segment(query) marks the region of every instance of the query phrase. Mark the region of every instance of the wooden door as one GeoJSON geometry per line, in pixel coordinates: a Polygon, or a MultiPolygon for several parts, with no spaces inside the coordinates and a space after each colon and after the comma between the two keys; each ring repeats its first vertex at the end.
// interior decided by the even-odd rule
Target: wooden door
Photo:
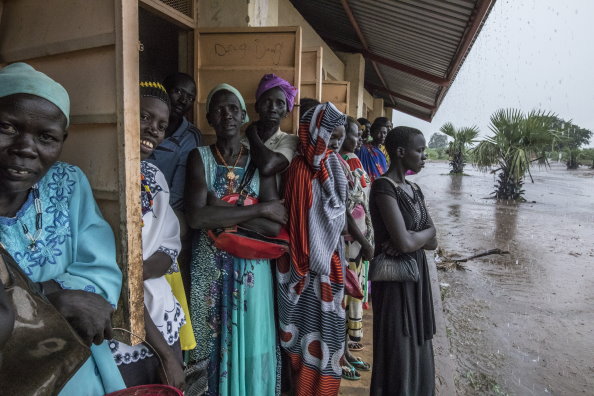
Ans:
{"type": "Polygon", "coordinates": [[[322,71],[323,47],[306,48],[302,50],[301,67],[301,75],[300,98],[312,98],[321,101],[322,99],[322,71]]]}
{"type": "Polygon", "coordinates": [[[348,114],[349,99],[350,81],[336,81],[328,80],[322,82],[322,102],[332,102],[342,113],[348,114]]]}
{"type": "Polygon", "coordinates": [[[144,334],[142,273],[141,214],[139,195],[140,175],[138,85],[138,2],[131,0],[99,1],[67,0],[41,1],[35,0],[19,0],[0,3],[0,65],[21,61],[26,62],[61,83],[69,93],[71,104],[71,122],[67,139],[60,160],[79,166],[85,172],[92,186],[94,195],[104,216],[112,227],[116,236],[117,255],[124,277],[121,299],[114,320],[114,325],[126,328],[141,336],[144,334]]]}
{"type": "MultiPolygon", "coordinates": [[[[227,83],[237,88],[245,99],[248,113],[251,120],[258,119],[254,109],[256,89],[261,78],[266,73],[273,73],[287,80],[296,87],[300,87],[301,47],[301,27],[252,27],[250,28],[205,28],[196,30],[195,40],[196,70],[198,94],[195,106],[196,121],[198,126],[203,132],[207,143],[214,141],[214,131],[208,124],[206,118],[206,99],[212,88],[221,83],[227,83]]],[[[281,129],[286,132],[296,133],[298,126],[298,107],[281,123],[281,129]]],[[[295,102],[299,101],[298,95],[295,102]]]]}

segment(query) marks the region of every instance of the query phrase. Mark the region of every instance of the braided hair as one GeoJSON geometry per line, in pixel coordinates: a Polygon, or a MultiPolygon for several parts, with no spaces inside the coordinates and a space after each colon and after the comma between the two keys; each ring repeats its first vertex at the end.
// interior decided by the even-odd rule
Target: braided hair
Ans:
{"type": "Polygon", "coordinates": [[[164,102],[170,109],[170,101],[169,96],[165,88],[161,83],[153,81],[142,81],[139,83],[140,91],[140,97],[153,97],[158,99],[164,102]]]}

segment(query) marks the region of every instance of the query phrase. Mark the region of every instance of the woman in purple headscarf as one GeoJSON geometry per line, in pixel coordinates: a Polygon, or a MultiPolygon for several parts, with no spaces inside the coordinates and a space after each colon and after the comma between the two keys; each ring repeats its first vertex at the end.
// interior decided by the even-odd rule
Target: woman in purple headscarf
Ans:
{"type": "MultiPolygon", "coordinates": [[[[262,77],[256,92],[256,100],[255,109],[260,118],[246,129],[246,139],[242,142],[249,147],[252,154],[252,159],[256,164],[261,174],[267,176],[278,174],[287,169],[295,153],[298,142],[298,135],[286,133],[280,130],[280,122],[293,110],[294,102],[298,90],[287,81],[273,74],[267,74],[262,77]]],[[[281,180],[277,176],[277,183],[281,180]]]]}

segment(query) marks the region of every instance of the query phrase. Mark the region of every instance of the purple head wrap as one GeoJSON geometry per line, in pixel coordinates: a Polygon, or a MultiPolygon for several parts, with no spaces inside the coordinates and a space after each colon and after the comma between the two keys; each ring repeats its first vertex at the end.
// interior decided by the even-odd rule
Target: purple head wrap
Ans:
{"type": "Polygon", "coordinates": [[[258,86],[256,93],[256,100],[259,100],[263,93],[273,88],[278,87],[284,92],[286,99],[287,104],[288,112],[291,112],[294,106],[294,101],[297,94],[298,90],[287,81],[279,77],[274,74],[265,74],[262,78],[258,86]]]}

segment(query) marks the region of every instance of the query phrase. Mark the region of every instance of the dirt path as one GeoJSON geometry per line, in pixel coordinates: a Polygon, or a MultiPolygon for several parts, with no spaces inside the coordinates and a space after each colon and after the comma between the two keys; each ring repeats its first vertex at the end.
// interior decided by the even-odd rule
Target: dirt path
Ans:
{"type": "MultiPolygon", "coordinates": [[[[340,395],[351,396],[369,396],[369,388],[371,380],[371,371],[367,372],[361,372],[361,379],[358,381],[354,381],[342,380],[341,382],[340,395]]],[[[373,330],[372,327],[373,323],[371,306],[369,310],[364,311],[363,322],[364,335],[362,340],[366,348],[353,354],[363,359],[363,361],[371,363],[372,361],[373,339],[372,334],[373,330]]]]}
{"type": "MultiPolygon", "coordinates": [[[[566,171],[563,166],[555,166],[549,170],[534,169],[535,184],[525,184],[527,202],[519,205],[499,203],[487,198],[495,182],[491,175],[479,173],[468,166],[466,171],[470,176],[449,176],[447,164],[433,163],[413,179],[423,189],[430,211],[437,226],[440,245],[448,255],[460,258],[494,248],[510,251],[509,255],[478,258],[465,263],[470,271],[439,272],[438,277],[441,284],[446,331],[452,347],[436,348],[436,368],[454,366],[456,395],[594,395],[594,234],[594,172],[586,170],[566,171]]],[[[370,373],[363,373],[361,382],[342,381],[341,395],[368,395],[370,373]]],[[[371,362],[371,311],[366,311],[364,318],[366,350],[357,354],[371,362]]],[[[455,395],[448,388],[442,395],[455,395]]]]}
{"type": "Polygon", "coordinates": [[[493,176],[474,171],[469,165],[466,170],[470,176],[448,176],[447,164],[431,164],[414,179],[423,189],[431,213],[437,226],[440,245],[449,256],[465,257],[481,251],[496,248],[510,251],[510,255],[482,257],[465,263],[470,271],[439,273],[440,281],[449,285],[442,291],[452,350],[456,363],[456,381],[459,395],[594,395],[594,202],[594,180],[592,172],[586,170],[566,171],[563,166],[554,166],[549,170],[534,169],[535,183],[524,184],[528,202],[519,205],[500,203],[486,198],[493,189],[493,176]]]}

